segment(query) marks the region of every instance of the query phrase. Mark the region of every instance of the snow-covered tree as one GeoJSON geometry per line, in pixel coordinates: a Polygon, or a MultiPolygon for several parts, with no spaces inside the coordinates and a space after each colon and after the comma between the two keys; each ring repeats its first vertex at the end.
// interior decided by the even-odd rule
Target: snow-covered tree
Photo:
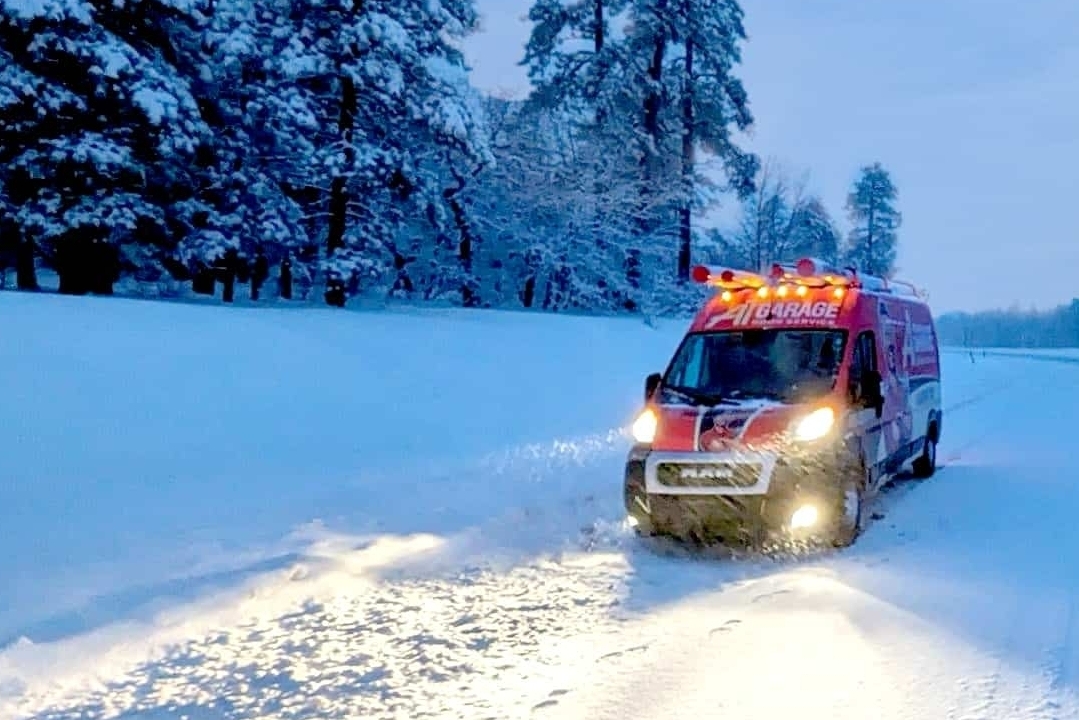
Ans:
{"type": "Polygon", "coordinates": [[[757,157],[743,150],[732,138],[732,130],[747,130],[753,122],[744,85],[733,75],[734,68],[741,60],[740,43],[745,40],[742,9],[736,0],[637,0],[644,6],[652,10],[661,21],[652,31],[657,52],[660,46],[658,39],[667,30],[679,46],[681,57],[675,72],[680,81],[680,120],[677,131],[681,138],[681,172],[683,188],[679,211],[679,253],[678,276],[683,281],[688,279],[691,260],[692,214],[697,204],[697,148],[701,149],[718,163],[737,196],[744,199],[754,188],[753,178],[759,165],[757,157]]]}
{"type": "Polygon", "coordinates": [[[242,278],[254,258],[291,279],[303,295],[324,280],[333,305],[349,294],[401,294],[466,304],[656,312],[671,304],[679,269],[684,277],[693,236],[692,214],[729,190],[746,191],[757,160],[734,145],[732,133],[750,122],[743,88],[732,75],[742,37],[741,12],[734,0],[535,0],[531,15],[535,28],[524,55],[537,91],[526,103],[485,99],[470,85],[458,41],[477,25],[473,0],[150,0],[136,4],[106,0],[0,0],[0,265],[17,266],[19,287],[35,288],[34,258],[59,270],[65,292],[108,291],[119,273],[145,284],[190,277],[198,293],[214,278],[242,278]]]}
{"type": "MultiPolygon", "coordinates": [[[[677,261],[670,266],[683,279],[688,278],[693,212],[716,197],[702,177],[710,162],[698,158],[702,151],[728,179],[725,188],[743,193],[751,188],[757,158],[739,149],[732,139],[732,130],[748,128],[752,120],[742,85],[731,72],[740,59],[738,45],[744,36],[740,6],[732,0],[625,0],[613,1],[535,0],[530,15],[534,27],[525,57],[535,89],[531,100],[545,108],[559,108],[576,131],[573,140],[597,150],[598,165],[581,165],[580,173],[591,177],[590,187],[597,210],[593,217],[596,228],[605,228],[610,224],[602,209],[615,208],[633,219],[633,231],[624,250],[630,280],[661,269],[643,262],[645,255],[671,256],[677,261]],[[627,206],[626,189],[632,189],[634,200],[627,206]],[[619,170],[613,186],[610,182],[613,168],[619,170]]],[[[596,244],[602,254],[608,233],[599,231],[596,244]]]]}
{"type": "Polygon", "coordinates": [[[820,258],[829,263],[838,264],[840,259],[840,234],[827,210],[819,197],[810,196],[798,204],[792,214],[791,230],[792,236],[791,244],[796,254],[820,258]]]}
{"type": "Polygon", "coordinates": [[[754,190],[742,201],[740,218],[736,228],[722,237],[721,243],[725,260],[740,267],[756,270],[766,270],[775,262],[788,262],[804,256],[820,257],[835,262],[838,254],[838,232],[820,198],[808,192],[805,178],[794,179],[772,159],[760,168],[754,179],[754,190]]]}
{"type": "MultiPolygon", "coordinates": [[[[340,4],[316,0],[296,0],[288,16],[293,25],[281,34],[285,43],[268,61],[271,76],[301,89],[290,100],[317,121],[306,177],[297,183],[316,190],[307,211],[323,229],[326,274],[357,289],[362,277],[382,284],[394,275],[395,250],[415,237],[446,235],[445,245],[458,247],[468,227],[453,208],[454,189],[488,159],[479,104],[468,82],[463,57],[453,41],[475,28],[476,16],[471,0],[354,0],[340,4]]],[[[442,259],[436,242],[421,249],[442,259]]]]}
{"type": "Polygon", "coordinates": [[[212,136],[173,51],[176,40],[168,31],[199,22],[198,7],[183,1],[156,0],[135,4],[74,0],[40,3],[0,2],[0,102],[6,114],[0,126],[0,178],[24,247],[32,247],[60,273],[63,292],[109,291],[121,268],[137,269],[147,256],[157,261],[169,253],[177,202],[189,197],[200,151],[205,151],[212,136]]]}
{"type": "Polygon", "coordinates": [[[207,267],[230,250],[236,250],[242,263],[251,264],[260,251],[270,265],[279,266],[287,259],[293,261],[291,273],[296,282],[308,288],[311,284],[309,256],[320,224],[309,216],[307,205],[320,196],[310,185],[311,169],[316,160],[315,138],[321,127],[310,95],[300,83],[289,81],[273,71],[275,59],[292,38],[291,3],[281,0],[216,0],[208,6],[197,47],[190,48],[192,65],[198,67],[197,88],[201,103],[212,112],[216,142],[194,197],[186,204],[188,223],[180,250],[181,261],[189,268],[207,267]]]}
{"type": "MultiPolygon", "coordinates": [[[[571,307],[603,307],[612,304],[596,283],[612,266],[610,252],[603,252],[593,243],[592,220],[598,206],[590,184],[597,179],[587,158],[575,155],[579,151],[587,154],[592,148],[572,142],[573,130],[558,113],[520,103],[494,99],[487,101],[494,162],[480,174],[466,199],[475,210],[477,230],[485,246],[477,261],[481,280],[492,289],[495,300],[548,309],[571,307]]],[[[618,227],[613,224],[603,229],[608,249],[617,245],[618,227]]]]}
{"type": "Polygon", "coordinates": [[[888,277],[893,273],[897,252],[897,232],[902,220],[901,215],[895,206],[898,192],[889,174],[878,162],[863,168],[847,199],[847,208],[853,227],[848,237],[844,253],[846,261],[863,273],[888,277]]]}
{"type": "Polygon", "coordinates": [[[527,66],[534,89],[532,101],[544,107],[565,109],[584,122],[593,121],[598,124],[618,121],[617,111],[620,98],[619,84],[625,77],[625,57],[621,33],[613,33],[612,20],[618,20],[630,0],[535,0],[528,15],[533,27],[525,52],[523,63],[527,66]]]}
{"type": "Polygon", "coordinates": [[[642,242],[638,232],[626,227],[627,220],[640,224],[640,174],[639,101],[626,83],[634,74],[633,60],[625,33],[629,0],[536,0],[529,14],[533,27],[523,62],[528,67],[534,90],[526,107],[528,111],[542,114],[565,127],[564,145],[568,152],[558,152],[558,156],[573,166],[573,208],[588,214],[574,218],[573,225],[583,231],[585,225],[591,225],[592,241],[580,250],[622,269],[624,277],[612,281],[620,290],[605,282],[597,289],[605,304],[635,304],[639,288],[642,242]]]}

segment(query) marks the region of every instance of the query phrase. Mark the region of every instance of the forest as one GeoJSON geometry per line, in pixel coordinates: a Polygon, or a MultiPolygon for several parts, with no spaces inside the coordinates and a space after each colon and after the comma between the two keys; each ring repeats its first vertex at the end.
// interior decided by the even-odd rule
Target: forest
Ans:
{"type": "Polygon", "coordinates": [[[343,307],[352,297],[405,298],[470,306],[663,314],[696,297],[688,280],[690,265],[701,262],[757,267],[807,254],[850,263],[865,271],[888,276],[894,265],[901,216],[889,171],[870,159],[853,173],[844,231],[798,174],[746,150],[738,140],[754,125],[749,92],[737,75],[746,34],[744,13],[736,0],[535,0],[530,10],[531,34],[519,60],[528,68],[532,92],[522,100],[489,96],[473,87],[459,43],[479,26],[473,0],[358,0],[334,5],[315,0],[0,0],[0,282],[24,290],[38,289],[43,270],[56,274],[63,294],[129,292],[161,297],[198,293],[222,298],[313,300],[343,307]],[[702,220],[720,206],[738,209],[731,227],[710,227],[702,220]]]}

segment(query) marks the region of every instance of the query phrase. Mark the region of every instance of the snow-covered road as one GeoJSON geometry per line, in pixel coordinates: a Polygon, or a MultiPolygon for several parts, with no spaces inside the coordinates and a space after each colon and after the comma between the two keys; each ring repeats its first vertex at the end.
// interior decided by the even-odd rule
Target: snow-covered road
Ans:
{"type": "Polygon", "coordinates": [[[0,310],[18,309],[17,342],[0,346],[0,421],[23,431],[0,452],[0,517],[5,553],[0,553],[0,637],[21,638],[0,651],[0,718],[637,718],[981,718],[1079,718],[1079,474],[1071,460],[1079,398],[1079,365],[1008,357],[946,355],[944,469],[927,483],[898,485],[882,501],[877,519],[856,546],[840,553],[791,559],[729,558],[636,541],[620,524],[620,467],[626,443],[619,430],[638,400],[643,375],[665,359],[682,327],[677,323],[652,330],[631,321],[501,314],[363,314],[225,310],[110,301],[90,312],[77,300],[6,296],[0,310]],[[168,451],[177,444],[197,449],[213,481],[165,482],[190,466],[168,451]],[[342,479],[369,445],[374,469],[353,483],[342,479]],[[163,345],[164,328],[199,327],[196,338],[163,345]],[[123,388],[137,388],[144,401],[96,404],[123,388]],[[209,410],[176,399],[202,383],[209,410]],[[94,469],[78,492],[67,487],[77,464],[94,469]],[[277,355],[273,349],[295,335],[304,349],[277,355]],[[43,396],[21,415],[13,399],[31,400],[31,387],[43,396]],[[171,380],[182,392],[156,396],[153,389],[171,380]],[[245,344],[221,350],[223,339],[239,331],[245,344]],[[224,449],[238,447],[264,456],[234,459],[224,449]],[[42,323],[46,318],[76,334],[65,339],[42,323]],[[54,457],[25,447],[52,442],[54,457]],[[68,388],[75,400],[48,393],[50,387],[68,388]],[[223,437],[196,425],[214,420],[223,437]],[[129,428],[127,438],[115,439],[108,428],[129,428]],[[155,412],[131,416],[148,401],[155,412]],[[233,388],[232,401],[213,394],[233,388]]]}

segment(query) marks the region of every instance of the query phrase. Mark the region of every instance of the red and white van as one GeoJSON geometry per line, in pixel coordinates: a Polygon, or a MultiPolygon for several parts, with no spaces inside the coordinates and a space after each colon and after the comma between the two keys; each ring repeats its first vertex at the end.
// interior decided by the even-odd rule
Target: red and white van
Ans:
{"type": "Polygon", "coordinates": [[[768,274],[697,266],[692,277],[716,290],[695,318],[665,372],[648,376],[645,389],[646,406],[632,426],[635,443],[626,461],[624,487],[625,507],[638,532],[755,543],[778,536],[824,539],[838,546],[851,544],[863,528],[866,506],[885,483],[906,470],[923,479],[933,474],[942,427],[941,384],[938,341],[930,308],[913,286],[826,265],[806,257],[791,265],[776,264],[768,274]]]}

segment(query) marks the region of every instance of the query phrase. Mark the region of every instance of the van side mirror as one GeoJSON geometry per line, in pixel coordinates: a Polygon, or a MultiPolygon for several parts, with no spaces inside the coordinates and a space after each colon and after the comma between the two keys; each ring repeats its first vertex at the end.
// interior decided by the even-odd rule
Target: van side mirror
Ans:
{"type": "Polygon", "coordinates": [[[648,375],[645,382],[645,389],[644,398],[646,402],[651,399],[652,396],[660,385],[662,378],[662,373],[653,373],[648,375]]]}

